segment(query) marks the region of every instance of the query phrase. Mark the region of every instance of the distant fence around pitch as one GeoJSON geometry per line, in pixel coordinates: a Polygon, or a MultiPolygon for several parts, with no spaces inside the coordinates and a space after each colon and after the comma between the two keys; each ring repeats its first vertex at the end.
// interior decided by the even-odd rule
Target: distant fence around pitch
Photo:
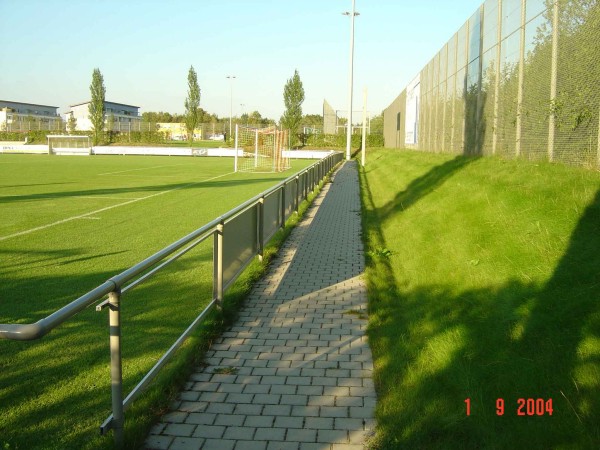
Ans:
{"type": "Polygon", "coordinates": [[[597,42],[600,25],[600,5],[584,0],[486,0],[384,112],[385,146],[389,148],[407,147],[425,151],[518,157],[533,160],[546,160],[587,167],[600,167],[600,47],[597,42]]]}
{"type": "Polygon", "coordinates": [[[226,289],[232,285],[245,268],[256,257],[262,257],[265,246],[280,228],[284,227],[287,219],[299,210],[299,206],[344,157],[342,153],[334,152],[299,172],[194,231],[139,263],[112,277],[67,305],[35,323],[0,324],[0,339],[21,340],[31,340],[40,339],[90,305],[96,304],[96,311],[108,310],[111,363],[112,414],[100,427],[103,434],[112,429],[117,447],[123,446],[124,411],[140,394],[198,325],[204,320],[212,309],[221,305],[226,289]],[[213,294],[209,305],[197,316],[183,333],[129,394],[124,399],[123,390],[121,346],[121,308],[122,296],[142,283],[201,243],[213,240],[212,274],[213,294]]]}

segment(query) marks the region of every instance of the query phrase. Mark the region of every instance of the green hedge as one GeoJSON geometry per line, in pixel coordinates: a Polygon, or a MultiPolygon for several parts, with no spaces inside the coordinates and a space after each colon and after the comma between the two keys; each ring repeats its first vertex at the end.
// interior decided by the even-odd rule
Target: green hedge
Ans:
{"type": "Polygon", "coordinates": [[[156,131],[134,131],[130,132],[105,132],[105,143],[117,143],[126,144],[130,143],[141,144],[161,144],[166,143],[165,135],[156,131]]]}
{"type": "MultiPolygon", "coordinates": [[[[305,135],[303,141],[306,146],[315,147],[340,148],[346,148],[347,138],[346,134],[312,134],[310,135],[305,135]]],[[[366,142],[366,147],[383,147],[384,144],[383,135],[379,134],[368,134],[366,142]]],[[[355,149],[360,148],[362,144],[362,136],[359,134],[353,134],[351,140],[351,147],[355,149]]]]}
{"type": "MultiPolygon", "coordinates": [[[[27,139],[28,143],[33,144],[47,144],[47,136],[49,135],[66,134],[55,131],[45,130],[37,130],[33,131],[13,132],[4,131],[0,133],[0,141],[23,141],[23,142],[27,139]]],[[[76,135],[89,135],[89,132],[80,131],[69,134],[76,135]]]]}

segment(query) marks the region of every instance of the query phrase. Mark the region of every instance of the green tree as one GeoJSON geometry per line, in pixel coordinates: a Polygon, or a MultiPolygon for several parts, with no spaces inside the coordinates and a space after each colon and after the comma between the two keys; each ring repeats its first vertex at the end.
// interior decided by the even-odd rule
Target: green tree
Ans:
{"type": "Polygon", "coordinates": [[[69,133],[72,133],[76,131],[77,125],[77,120],[72,113],[71,115],[70,113],[67,123],[67,128],[69,133]]]}
{"type": "Polygon", "coordinates": [[[291,144],[294,145],[298,137],[298,128],[302,120],[302,108],[301,106],[305,97],[304,89],[297,70],[295,70],[293,77],[288,80],[284,88],[284,103],[286,109],[280,121],[283,127],[290,130],[290,134],[294,140],[291,144]]]}
{"type": "Polygon", "coordinates": [[[190,145],[191,146],[193,142],[195,128],[199,121],[199,114],[200,110],[199,106],[200,102],[200,89],[197,80],[197,75],[192,65],[188,74],[188,96],[185,101],[185,123],[189,139],[190,145]]]}
{"type": "Polygon", "coordinates": [[[91,85],[90,85],[91,99],[88,109],[90,118],[92,124],[93,140],[93,145],[98,145],[101,136],[104,130],[105,112],[105,98],[106,90],[104,84],[103,77],[99,69],[95,68],[93,72],[92,81],[91,85]]]}
{"type": "Polygon", "coordinates": [[[375,116],[371,118],[370,123],[370,133],[373,134],[379,134],[383,135],[384,122],[383,119],[383,114],[380,114],[375,116]]]}
{"type": "Polygon", "coordinates": [[[323,116],[319,114],[305,114],[302,120],[302,125],[305,126],[313,128],[322,128],[323,126],[323,116]]]}

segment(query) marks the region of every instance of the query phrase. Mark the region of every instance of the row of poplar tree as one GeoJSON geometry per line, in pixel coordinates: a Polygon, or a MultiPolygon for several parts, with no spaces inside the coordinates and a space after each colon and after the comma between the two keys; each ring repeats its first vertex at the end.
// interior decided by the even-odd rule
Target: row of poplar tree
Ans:
{"type": "MultiPolygon", "coordinates": [[[[285,111],[280,121],[281,127],[290,130],[290,136],[296,136],[303,117],[301,106],[305,98],[304,89],[297,70],[295,70],[294,75],[286,82],[283,95],[285,107],[285,111]]],[[[105,97],[106,91],[102,74],[99,69],[95,67],[92,77],[92,82],[90,86],[91,98],[89,106],[89,114],[92,125],[92,135],[93,145],[98,145],[104,131],[105,117],[105,97]]],[[[201,92],[198,83],[196,71],[191,65],[188,74],[188,90],[184,105],[185,111],[183,117],[191,145],[193,141],[193,131],[199,123],[202,111],[200,107],[201,92]]]]}

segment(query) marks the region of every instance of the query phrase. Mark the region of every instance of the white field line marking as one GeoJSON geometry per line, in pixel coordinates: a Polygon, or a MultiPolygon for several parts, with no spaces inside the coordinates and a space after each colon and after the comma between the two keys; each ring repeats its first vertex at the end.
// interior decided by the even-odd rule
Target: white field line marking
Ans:
{"type": "Polygon", "coordinates": [[[93,217],[89,216],[91,217],[80,217],[81,220],[101,220],[101,218],[99,217],[93,217]]]}
{"type": "Polygon", "coordinates": [[[98,174],[99,176],[108,175],[118,174],[123,173],[135,171],[145,170],[149,170],[159,168],[169,167],[185,165],[183,164],[174,164],[170,165],[164,165],[145,168],[141,168],[131,169],[120,171],[105,173],[98,174]]]}
{"type": "Polygon", "coordinates": [[[90,199],[105,199],[126,200],[137,200],[142,199],[137,197],[133,198],[125,197],[120,197],[100,196],[76,196],[71,198],[90,199]]]}
{"type": "Polygon", "coordinates": [[[109,210],[161,195],[195,185],[210,181],[232,174],[236,172],[230,172],[221,175],[197,182],[187,184],[179,187],[149,195],[150,196],[143,197],[117,204],[109,206],[84,214],[63,219],[55,222],[19,232],[4,236],[0,236],[0,242],[11,238],[20,236],[61,224],[74,220],[88,217],[109,210]]]}
{"type": "Polygon", "coordinates": [[[135,178],[133,177],[146,178],[175,178],[181,176],[179,175],[158,175],[138,174],[131,174],[127,173],[129,174],[115,174],[114,177],[135,178]]]}

